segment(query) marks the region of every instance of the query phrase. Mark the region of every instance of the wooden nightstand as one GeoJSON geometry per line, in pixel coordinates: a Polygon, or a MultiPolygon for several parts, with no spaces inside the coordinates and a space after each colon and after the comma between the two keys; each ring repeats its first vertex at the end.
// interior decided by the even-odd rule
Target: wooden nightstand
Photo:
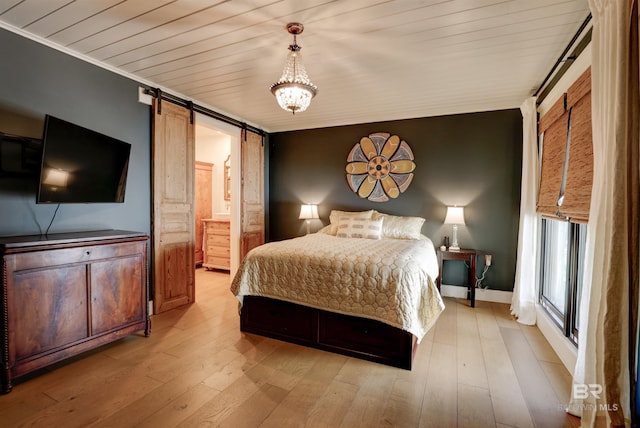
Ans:
{"type": "Polygon", "coordinates": [[[440,291],[443,268],[443,261],[463,261],[467,263],[468,267],[468,288],[469,286],[468,294],[471,308],[475,306],[475,294],[476,272],[476,258],[477,252],[473,249],[462,249],[458,251],[451,251],[447,250],[443,251],[439,249],[437,251],[438,258],[439,274],[435,284],[440,291]]]}

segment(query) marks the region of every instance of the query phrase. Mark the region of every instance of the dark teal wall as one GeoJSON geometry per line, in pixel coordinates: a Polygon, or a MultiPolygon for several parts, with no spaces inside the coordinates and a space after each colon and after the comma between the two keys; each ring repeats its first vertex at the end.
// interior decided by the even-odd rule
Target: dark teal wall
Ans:
{"type": "MultiPolygon", "coordinates": [[[[392,214],[425,217],[423,232],[439,246],[445,234],[451,236],[451,227],[442,225],[448,204],[465,206],[466,226],[459,227],[459,245],[493,255],[493,266],[487,273],[486,282],[492,289],[513,290],[519,211],[522,146],[522,122],[519,110],[508,110],[385,122],[271,134],[269,146],[269,240],[279,240],[304,234],[305,226],[298,218],[300,203],[318,203],[321,220],[311,224],[314,231],[327,224],[331,209],[357,210],[372,209],[392,214]],[[375,132],[397,134],[409,144],[415,156],[416,169],[412,185],[397,198],[381,204],[360,198],[350,190],[345,177],[346,158],[351,149],[361,138],[375,132]]],[[[464,282],[464,269],[457,263],[446,262],[443,279],[445,283],[458,284],[464,282]]],[[[479,268],[483,267],[483,258],[479,257],[479,268]]]]}
{"type": "MultiPolygon", "coordinates": [[[[420,216],[427,219],[422,231],[438,245],[444,235],[451,235],[450,228],[442,225],[447,204],[465,205],[467,226],[460,228],[459,239],[462,246],[475,248],[494,255],[494,265],[487,275],[487,283],[494,289],[511,290],[513,283],[518,221],[521,157],[521,120],[519,110],[500,111],[396,121],[271,134],[267,152],[269,240],[277,240],[304,234],[304,223],[297,218],[301,202],[320,203],[321,222],[313,223],[314,230],[327,223],[330,209],[359,210],[373,208],[387,213],[420,216]],[[388,132],[400,135],[412,148],[417,166],[413,183],[399,198],[385,203],[374,203],[358,198],[346,184],[344,168],[349,151],[360,138],[374,132],[388,132]]],[[[50,232],[118,228],[150,232],[150,107],[137,102],[138,83],[4,30],[0,30],[0,87],[0,132],[41,138],[45,113],[53,115],[131,143],[132,149],[125,204],[62,204],[50,232]]],[[[44,231],[53,217],[55,206],[35,204],[37,175],[15,178],[0,176],[0,235],[34,234],[44,231]]],[[[450,263],[444,273],[445,283],[458,283],[464,279],[463,270],[450,263]]]]}
{"type": "MultiPolygon", "coordinates": [[[[150,107],[137,102],[138,83],[7,31],[0,28],[0,132],[41,138],[45,114],[50,114],[130,143],[132,147],[125,202],[121,204],[66,204],[61,206],[50,231],[54,232],[105,229],[125,229],[150,232],[150,107]]],[[[0,176],[0,235],[36,234],[46,229],[53,216],[56,205],[35,205],[37,174],[18,177],[0,176]]],[[[4,162],[12,162],[5,154],[4,162]]]]}

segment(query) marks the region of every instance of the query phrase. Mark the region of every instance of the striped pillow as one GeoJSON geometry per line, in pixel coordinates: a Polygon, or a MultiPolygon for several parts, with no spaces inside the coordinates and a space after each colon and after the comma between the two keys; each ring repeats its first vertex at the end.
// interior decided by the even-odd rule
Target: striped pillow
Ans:
{"type": "Polygon", "coordinates": [[[339,221],[341,217],[357,217],[371,219],[374,212],[374,210],[363,211],[355,212],[348,211],[332,210],[329,217],[330,221],[330,227],[329,234],[336,236],[337,228],[339,221]]]}
{"type": "Polygon", "coordinates": [[[344,238],[356,238],[377,239],[381,239],[383,219],[382,218],[376,219],[357,217],[350,217],[344,216],[339,218],[336,236],[344,238]]]}

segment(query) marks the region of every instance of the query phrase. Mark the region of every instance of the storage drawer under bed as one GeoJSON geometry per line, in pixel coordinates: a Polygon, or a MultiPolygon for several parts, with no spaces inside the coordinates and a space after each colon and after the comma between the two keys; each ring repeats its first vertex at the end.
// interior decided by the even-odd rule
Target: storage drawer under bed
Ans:
{"type": "Polygon", "coordinates": [[[318,344],[324,349],[345,352],[356,352],[365,356],[373,356],[380,359],[396,360],[403,357],[403,354],[407,347],[412,347],[414,336],[384,323],[374,320],[350,316],[320,310],[319,315],[318,344]]]}
{"type": "Polygon", "coordinates": [[[242,331],[264,335],[284,340],[307,345],[314,341],[315,325],[312,308],[267,298],[260,298],[260,304],[255,304],[258,298],[251,296],[245,296],[243,302],[243,308],[241,312],[242,322],[242,331]]]}
{"type": "Polygon", "coordinates": [[[245,296],[241,312],[241,331],[269,337],[380,363],[411,370],[413,356],[417,345],[415,337],[410,333],[377,321],[358,317],[343,315],[318,309],[263,297],[245,296]]]}

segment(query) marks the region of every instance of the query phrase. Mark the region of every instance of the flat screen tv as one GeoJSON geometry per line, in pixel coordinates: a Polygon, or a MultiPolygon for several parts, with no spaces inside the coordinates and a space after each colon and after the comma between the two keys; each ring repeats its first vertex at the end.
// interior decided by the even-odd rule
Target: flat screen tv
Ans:
{"type": "Polygon", "coordinates": [[[52,116],[46,115],[44,128],[42,158],[37,198],[37,203],[124,203],[126,182],[131,145],[122,141],[52,116]]]}

